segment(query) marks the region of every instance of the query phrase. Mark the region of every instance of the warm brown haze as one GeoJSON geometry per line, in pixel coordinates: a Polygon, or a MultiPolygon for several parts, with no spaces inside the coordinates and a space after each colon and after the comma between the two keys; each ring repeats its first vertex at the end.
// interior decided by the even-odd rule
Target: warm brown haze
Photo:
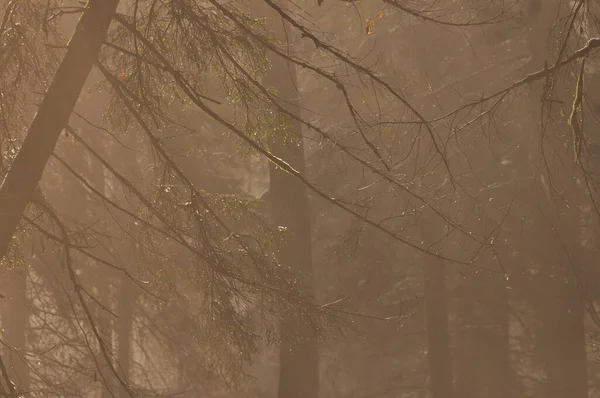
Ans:
{"type": "Polygon", "coordinates": [[[135,398],[600,398],[600,0],[0,0],[0,397],[135,398]]]}

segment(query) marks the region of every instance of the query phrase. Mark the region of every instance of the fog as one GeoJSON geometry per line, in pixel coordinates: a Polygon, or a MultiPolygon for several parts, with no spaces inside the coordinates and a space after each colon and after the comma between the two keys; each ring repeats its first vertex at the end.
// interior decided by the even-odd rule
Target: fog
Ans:
{"type": "Polygon", "coordinates": [[[166,0],[0,0],[0,397],[381,398],[591,398],[599,394],[600,382],[597,254],[600,240],[598,128],[600,124],[599,0],[351,0],[166,0]]]}

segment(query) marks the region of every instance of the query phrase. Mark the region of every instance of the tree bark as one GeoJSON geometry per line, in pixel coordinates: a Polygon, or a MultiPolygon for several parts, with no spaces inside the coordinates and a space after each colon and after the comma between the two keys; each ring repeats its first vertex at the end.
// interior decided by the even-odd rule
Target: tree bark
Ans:
{"type": "Polygon", "coordinates": [[[89,0],[69,44],[68,49],[47,91],[23,143],[0,188],[0,259],[4,258],[26,207],[32,198],[35,188],[40,180],[47,162],[53,152],[61,132],[65,127],[91,69],[96,60],[102,44],[107,34],[110,23],[119,1],[115,0],[89,0]]]}
{"type": "MultiPolygon", "coordinates": [[[[271,216],[274,225],[287,227],[287,240],[282,246],[278,257],[296,283],[295,290],[308,302],[314,302],[314,288],[308,196],[306,187],[298,179],[270,164],[270,193],[271,216]]],[[[317,335],[314,317],[287,309],[281,314],[280,335],[280,370],[278,398],[317,398],[319,394],[319,368],[317,335]]],[[[281,106],[292,112],[298,113],[299,96],[294,65],[275,55],[270,54],[271,70],[264,79],[264,85],[277,89],[281,106]]],[[[302,140],[302,125],[296,121],[289,121],[290,128],[276,133],[269,142],[270,148],[274,155],[283,159],[301,173],[305,172],[304,146],[302,140]]],[[[271,27],[284,41],[287,36],[280,18],[271,12],[271,27]]]]}

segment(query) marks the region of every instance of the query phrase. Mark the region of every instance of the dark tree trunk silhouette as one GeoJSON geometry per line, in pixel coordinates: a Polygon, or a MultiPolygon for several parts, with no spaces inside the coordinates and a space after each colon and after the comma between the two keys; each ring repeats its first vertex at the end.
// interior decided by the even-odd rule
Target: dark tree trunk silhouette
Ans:
{"type": "Polygon", "coordinates": [[[487,359],[482,351],[488,346],[485,337],[485,329],[482,324],[480,299],[477,284],[481,282],[476,273],[469,270],[461,271],[460,281],[455,291],[456,307],[456,346],[454,351],[456,371],[456,393],[458,397],[473,398],[485,397],[487,359]]]}
{"type": "Polygon", "coordinates": [[[550,398],[568,397],[577,398],[588,398],[587,357],[586,359],[583,301],[583,295],[573,279],[552,275],[555,270],[551,269],[540,274],[537,284],[536,314],[538,319],[536,334],[536,347],[541,353],[541,357],[546,375],[546,380],[544,396],[550,398]]]}
{"type": "MultiPolygon", "coordinates": [[[[517,385],[511,363],[511,349],[509,339],[509,298],[507,292],[507,278],[509,270],[505,269],[496,255],[480,258],[481,268],[466,268],[460,270],[459,282],[455,292],[456,330],[455,365],[456,375],[455,396],[462,397],[512,398],[517,393],[516,389],[517,385]]],[[[502,181],[509,178],[494,168],[489,168],[484,172],[492,181],[502,181]]],[[[487,226],[497,225],[493,219],[487,219],[487,226]]]]}
{"type": "Polygon", "coordinates": [[[457,335],[457,355],[460,359],[457,364],[461,370],[457,372],[456,396],[471,397],[506,398],[513,396],[513,380],[510,362],[510,353],[508,329],[508,299],[505,291],[504,278],[502,274],[483,271],[477,272],[461,271],[465,278],[458,290],[457,296],[459,331],[457,335]]]}
{"type": "MultiPolygon", "coordinates": [[[[427,357],[429,369],[431,398],[450,398],[454,397],[453,372],[453,361],[451,353],[451,341],[449,329],[448,293],[446,285],[446,265],[443,259],[424,255],[424,266],[423,272],[424,278],[425,314],[427,337],[427,357]]],[[[438,215],[432,213],[430,217],[425,219],[421,228],[423,241],[429,244],[439,241],[445,230],[438,219],[438,215]]]]}
{"type": "Polygon", "coordinates": [[[453,398],[453,377],[448,320],[448,298],[445,283],[446,276],[445,265],[441,259],[429,259],[425,262],[424,275],[427,340],[427,354],[430,376],[431,398],[453,398]]]}
{"type": "MultiPolygon", "coordinates": [[[[581,259],[583,248],[579,239],[581,226],[578,222],[578,186],[569,181],[574,170],[569,168],[569,164],[561,164],[558,169],[544,172],[545,195],[540,195],[537,208],[541,215],[534,220],[538,225],[539,235],[536,240],[545,238],[546,245],[538,247],[536,260],[539,270],[534,279],[534,300],[536,315],[535,345],[543,363],[546,379],[543,395],[548,398],[568,397],[577,398],[588,398],[588,387],[586,337],[584,326],[584,314],[585,294],[580,283],[581,271],[585,265],[581,259]],[[565,190],[565,200],[555,200],[558,196],[548,185],[560,180],[566,182],[570,188],[565,190]]],[[[538,59],[537,70],[544,66],[540,59],[547,59],[550,66],[554,63],[559,49],[555,47],[549,55],[546,43],[552,43],[548,37],[559,37],[558,32],[569,28],[567,19],[560,18],[571,13],[572,4],[553,0],[539,3],[537,18],[531,27],[531,35],[528,39],[534,59],[538,59]]],[[[566,117],[552,117],[552,113],[558,113],[559,107],[549,102],[542,104],[539,98],[563,98],[569,103],[573,97],[573,80],[555,78],[550,92],[543,92],[544,86],[534,90],[530,105],[532,119],[536,124],[533,130],[536,134],[562,139],[563,132],[569,128],[566,117]]],[[[551,148],[555,156],[565,159],[573,156],[573,147],[551,148]]],[[[558,48],[566,37],[563,33],[560,40],[553,44],[558,48]]]]}
{"type": "Polygon", "coordinates": [[[489,361],[487,370],[488,382],[488,396],[491,398],[509,398],[514,396],[516,384],[514,378],[513,369],[511,365],[509,334],[509,304],[505,280],[502,274],[491,274],[483,274],[485,282],[479,286],[483,291],[488,324],[487,333],[489,344],[489,361]]]}
{"type": "MultiPolygon", "coordinates": [[[[537,217],[529,217],[535,224],[528,248],[538,245],[534,260],[537,269],[533,279],[532,288],[536,324],[535,333],[535,348],[543,365],[546,381],[542,396],[549,398],[567,397],[588,398],[588,384],[584,312],[585,294],[580,284],[580,273],[582,268],[581,253],[583,249],[578,239],[581,226],[577,221],[577,197],[580,187],[574,184],[566,187],[564,198],[554,191],[552,186],[558,181],[572,183],[574,169],[570,169],[571,163],[561,163],[557,168],[553,163],[551,169],[540,172],[543,187],[533,210],[540,213],[537,217]]],[[[565,16],[572,13],[573,4],[556,0],[542,1],[534,0],[527,39],[534,63],[529,71],[543,69],[545,60],[551,66],[556,60],[570,22],[565,16]]],[[[531,114],[531,131],[536,135],[530,148],[538,147],[540,135],[562,140],[564,132],[570,129],[566,122],[567,117],[557,116],[560,107],[549,100],[542,104],[541,99],[564,99],[568,103],[572,102],[574,82],[570,79],[556,76],[552,80],[538,86],[532,93],[529,105],[531,114]]],[[[574,149],[568,146],[556,147],[546,144],[543,149],[550,151],[555,158],[572,159],[574,149]]],[[[530,168],[538,170],[540,164],[532,164],[530,168]]]]}
{"type": "MultiPolygon", "coordinates": [[[[540,226],[556,232],[547,231],[547,241],[555,243],[550,247],[538,247],[540,272],[535,275],[534,284],[534,301],[536,313],[535,345],[543,366],[546,378],[543,392],[545,397],[552,398],[564,397],[581,398],[588,398],[588,380],[586,342],[584,323],[586,293],[584,283],[582,279],[585,266],[584,248],[581,244],[580,226],[577,205],[557,218],[547,216],[540,222],[540,226]]],[[[548,214],[553,210],[552,202],[548,201],[540,205],[546,205],[548,214]]],[[[597,267],[593,261],[590,267],[597,267]]]]}
{"type": "MultiPolygon", "coordinates": [[[[279,253],[280,262],[287,267],[291,276],[297,280],[296,289],[309,301],[313,301],[312,260],[308,206],[308,199],[306,189],[300,181],[270,164],[270,191],[271,215],[274,225],[287,227],[288,236],[279,253]]],[[[280,339],[280,361],[279,398],[318,398],[318,362],[317,341],[314,320],[309,316],[305,317],[288,310],[281,316],[280,339]]],[[[273,153],[286,161],[297,170],[303,172],[303,145],[289,142],[277,142],[272,148],[273,153]]],[[[289,70],[279,62],[280,67],[274,66],[277,73],[284,74],[289,70]]],[[[300,134],[300,127],[296,124],[293,128],[296,134],[300,134]]]]}
{"type": "MultiPolygon", "coordinates": [[[[288,233],[279,253],[279,260],[285,266],[289,276],[298,282],[287,286],[294,286],[295,293],[299,294],[307,301],[314,302],[311,238],[308,197],[307,189],[298,179],[270,164],[270,193],[271,217],[275,226],[286,226],[288,233]]],[[[315,320],[309,315],[304,316],[288,309],[281,314],[280,335],[280,357],[279,398],[317,398],[319,393],[319,370],[317,341],[315,320]]],[[[280,57],[270,54],[271,68],[264,80],[265,86],[277,88],[280,104],[291,112],[298,112],[299,97],[294,66],[280,57]]],[[[289,121],[290,128],[275,133],[269,143],[270,149],[276,157],[280,157],[301,173],[305,171],[304,147],[302,141],[302,125],[296,121],[289,121]]],[[[287,37],[282,26],[281,19],[271,14],[272,29],[283,39],[287,37]]],[[[286,119],[281,115],[280,123],[286,119]]]]}
{"type": "Polygon", "coordinates": [[[108,31],[109,26],[119,1],[115,0],[89,0],[70,41],[68,49],[47,91],[23,143],[0,188],[0,259],[5,256],[25,209],[31,199],[49,158],[52,154],[61,132],[67,125],[69,118],[108,31]]]}

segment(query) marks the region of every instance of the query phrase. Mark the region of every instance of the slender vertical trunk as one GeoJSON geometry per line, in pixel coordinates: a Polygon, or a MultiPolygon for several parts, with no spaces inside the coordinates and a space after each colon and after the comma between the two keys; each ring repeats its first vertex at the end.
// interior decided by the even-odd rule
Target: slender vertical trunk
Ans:
{"type": "MultiPolygon", "coordinates": [[[[112,269],[91,259],[89,263],[89,270],[94,276],[93,284],[96,289],[97,303],[88,302],[95,310],[95,320],[99,334],[108,350],[112,352],[114,346],[113,337],[113,322],[111,313],[113,310],[111,292],[111,288],[114,277],[112,269]]],[[[113,364],[108,362],[104,356],[100,355],[97,360],[102,381],[101,398],[114,398],[118,389],[114,374],[111,368],[113,364]]],[[[90,154],[88,178],[91,184],[100,194],[105,195],[105,172],[103,164],[90,154]]],[[[101,199],[96,197],[92,192],[85,194],[86,212],[85,216],[90,224],[97,221],[97,214],[102,210],[101,199]]],[[[90,145],[96,151],[102,154],[105,143],[102,136],[95,134],[91,134],[90,145]]],[[[99,250],[95,254],[100,258],[107,256],[101,246],[108,247],[107,245],[99,245],[99,250]]]]}
{"type": "Polygon", "coordinates": [[[471,397],[508,398],[513,396],[514,383],[510,361],[510,351],[508,329],[508,298],[505,291],[503,276],[495,273],[464,271],[465,278],[457,290],[459,332],[457,332],[457,372],[456,395],[463,397],[471,397]]]}
{"type": "MultiPolygon", "coordinates": [[[[504,274],[505,270],[498,267],[495,272],[479,269],[461,269],[461,281],[456,290],[456,316],[458,325],[456,336],[456,358],[455,362],[457,377],[455,388],[455,396],[460,397],[485,398],[513,398],[516,385],[511,364],[511,354],[509,340],[509,304],[504,274]]],[[[495,262],[491,257],[488,261],[482,260],[480,264],[483,268],[494,269],[495,262]]],[[[502,181],[503,176],[495,175],[496,181],[502,181]]],[[[495,171],[489,170],[488,175],[493,178],[495,171]]]]}
{"type": "Polygon", "coordinates": [[[430,377],[431,398],[453,398],[453,380],[452,361],[450,349],[450,340],[448,322],[448,300],[445,282],[445,265],[442,260],[434,259],[427,259],[424,270],[424,276],[427,340],[428,349],[427,353],[430,377]]]}
{"type": "MultiPolygon", "coordinates": [[[[136,286],[128,275],[120,275],[119,281],[117,301],[117,316],[118,314],[117,327],[118,349],[117,356],[118,364],[117,369],[124,380],[131,382],[132,353],[132,342],[134,331],[134,311],[138,295],[136,286]]],[[[135,153],[134,153],[120,145],[112,148],[111,152],[117,154],[121,162],[122,167],[132,179],[140,169],[140,163],[135,153]]],[[[119,250],[122,254],[124,260],[123,267],[129,272],[134,274],[136,266],[140,260],[140,255],[136,245],[131,241],[124,241],[119,250]]],[[[122,388],[118,392],[118,398],[124,398],[130,397],[129,392],[122,388]]],[[[127,144],[132,147],[136,146],[135,137],[127,144]]],[[[132,207],[131,211],[136,211],[132,207]]]]}
{"type": "MultiPolygon", "coordinates": [[[[133,312],[135,297],[133,289],[134,287],[129,278],[124,276],[120,288],[120,295],[118,303],[117,313],[119,317],[118,322],[118,367],[122,373],[123,380],[129,380],[130,374],[131,341],[133,318],[133,312]]],[[[130,396],[128,392],[122,389],[119,392],[119,398],[125,398],[130,396]]]]}
{"type": "MultiPolygon", "coordinates": [[[[102,308],[98,308],[96,312],[96,319],[97,325],[100,335],[104,341],[105,345],[111,350],[113,346],[112,329],[112,324],[109,313],[102,308]]],[[[110,369],[110,365],[103,356],[100,356],[98,360],[99,364],[99,371],[102,376],[104,383],[101,395],[102,398],[111,398],[115,396],[114,392],[115,390],[114,376],[110,369]]],[[[103,305],[110,308],[110,281],[104,273],[100,272],[99,275],[100,280],[98,283],[98,299],[103,305]]]]}
{"type": "Polygon", "coordinates": [[[102,44],[107,34],[110,23],[119,1],[115,0],[89,0],[83,14],[69,43],[69,48],[50,85],[34,119],[25,139],[0,188],[0,259],[5,256],[15,231],[41,177],[46,164],[54,149],[61,132],[67,124],[71,113],[91,69],[96,60],[102,44]]]}
{"type": "MultiPolygon", "coordinates": [[[[271,164],[270,169],[270,196],[271,214],[274,225],[287,227],[287,241],[282,245],[279,255],[280,262],[289,270],[291,277],[296,280],[295,287],[307,302],[314,302],[311,237],[307,188],[298,180],[271,164]]],[[[284,310],[281,315],[280,334],[280,357],[279,398],[317,398],[319,393],[319,373],[318,352],[315,320],[310,316],[303,316],[295,311],[284,310]]],[[[264,84],[277,89],[281,105],[293,112],[298,112],[299,93],[297,89],[296,72],[293,65],[271,53],[271,70],[264,80],[264,84]]],[[[270,140],[270,149],[277,156],[283,159],[302,174],[305,170],[305,163],[301,124],[295,121],[289,121],[290,128],[280,132],[270,140]]],[[[281,26],[281,19],[271,15],[272,29],[278,33],[280,38],[285,39],[286,35],[281,26]]]]}
{"type": "MultiPolygon", "coordinates": [[[[300,182],[292,181],[290,176],[279,170],[271,169],[272,218],[277,225],[287,226],[292,235],[281,250],[279,256],[281,262],[288,266],[294,278],[298,281],[296,287],[308,302],[313,301],[310,238],[308,221],[306,192],[300,187],[300,182]]],[[[302,316],[294,311],[287,310],[281,315],[280,338],[280,361],[279,398],[318,398],[319,382],[318,355],[316,329],[312,316],[302,316]]],[[[289,159],[280,152],[276,155],[285,159],[289,159]]]]}
{"type": "MultiPolygon", "coordinates": [[[[307,193],[304,186],[288,174],[271,165],[270,174],[271,214],[275,225],[287,227],[289,235],[279,254],[279,259],[290,271],[293,278],[297,279],[296,287],[308,302],[314,301],[311,244],[307,193]]],[[[280,338],[280,363],[279,398],[318,398],[318,356],[316,330],[313,318],[301,316],[288,310],[281,315],[280,338]]],[[[285,160],[295,168],[300,170],[298,152],[302,153],[303,145],[284,144],[276,150],[272,149],[275,155],[285,160]]]]}
{"type": "Polygon", "coordinates": [[[587,360],[585,346],[585,334],[583,320],[583,297],[571,283],[565,283],[565,279],[553,280],[556,276],[550,276],[539,282],[537,306],[538,326],[536,333],[536,347],[541,350],[546,376],[545,397],[550,398],[568,397],[573,398],[588,398],[587,360]]]}
{"type": "MultiPolygon", "coordinates": [[[[426,256],[424,260],[424,286],[427,339],[427,356],[429,368],[431,398],[454,398],[454,383],[453,362],[451,350],[451,341],[449,327],[448,297],[446,283],[446,265],[442,259],[426,256]]],[[[421,228],[422,238],[428,244],[439,241],[444,236],[445,228],[439,221],[437,215],[431,213],[431,217],[424,219],[424,223],[421,228]]]]}
{"type": "MultiPolygon", "coordinates": [[[[581,244],[581,236],[579,232],[582,227],[577,216],[578,206],[573,206],[551,225],[546,222],[540,225],[546,228],[556,230],[546,232],[548,242],[554,243],[554,247],[546,249],[546,253],[550,254],[542,265],[534,283],[536,318],[535,342],[536,348],[541,355],[546,378],[543,395],[548,398],[568,397],[573,398],[588,398],[588,380],[586,342],[584,319],[586,294],[583,277],[585,266],[585,249],[581,244]]],[[[590,266],[595,267],[594,263],[590,266]]]]}
{"type": "MultiPolygon", "coordinates": [[[[536,349],[541,353],[546,379],[544,397],[549,398],[567,397],[574,398],[588,398],[587,362],[584,323],[584,293],[577,280],[584,264],[581,260],[582,247],[578,238],[581,227],[573,216],[574,203],[579,199],[575,196],[580,188],[572,184],[572,171],[563,169],[563,163],[554,175],[544,174],[546,186],[551,177],[555,184],[564,183],[567,187],[561,187],[570,206],[547,197],[540,200],[537,206],[544,215],[538,219],[540,233],[536,240],[544,239],[547,246],[540,248],[540,266],[533,287],[537,326],[535,336],[536,349]],[[549,220],[557,225],[549,224],[549,220]]],[[[531,36],[527,38],[534,59],[549,59],[551,63],[557,60],[547,53],[547,47],[540,46],[542,40],[546,40],[552,32],[556,38],[558,30],[564,30],[569,22],[564,16],[571,12],[569,3],[556,0],[536,1],[538,8],[537,21],[530,27],[531,36]]],[[[535,132],[551,137],[555,134],[562,140],[564,132],[568,128],[565,117],[553,117],[560,114],[559,105],[549,101],[544,104],[543,132],[538,124],[535,132]]],[[[553,80],[552,92],[544,93],[549,99],[570,99],[575,82],[567,77],[553,80]]],[[[538,91],[533,97],[530,105],[536,122],[540,120],[542,105],[538,91]]],[[[566,159],[573,154],[573,148],[562,150],[558,145],[550,149],[556,158],[566,159]]],[[[563,44],[555,41],[555,48],[563,44]]],[[[549,144],[542,149],[549,150],[549,144]]],[[[556,54],[559,50],[551,48],[556,54]]],[[[567,36],[562,35],[561,40],[567,36]]],[[[551,192],[547,189],[549,197],[551,192]]],[[[536,67],[542,68],[543,64],[536,67]]]]}
{"type": "Polygon", "coordinates": [[[459,286],[455,289],[457,308],[456,346],[455,350],[456,380],[456,395],[465,398],[487,398],[485,394],[485,371],[487,359],[482,351],[487,348],[482,321],[478,316],[480,312],[478,307],[481,299],[477,293],[476,288],[479,282],[476,272],[461,271],[462,276],[459,286]]]}
{"type": "Polygon", "coordinates": [[[516,385],[510,359],[509,326],[509,302],[504,277],[497,274],[487,274],[486,277],[487,282],[480,286],[484,294],[487,290],[486,301],[486,312],[489,317],[489,323],[488,330],[490,354],[491,361],[487,370],[488,376],[488,396],[491,398],[509,398],[514,396],[516,385]]]}
{"type": "Polygon", "coordinates": [[[25,355],[26,343],[26,336],[29,317],[29,307],[27,303],[26,285],[28,272],[26,268],[19,268],[3,272],[5,274],[2,293],[5,297],[1,300],[4,301],[2,316],[2,327],[4,331],[3,340],[2,358],[7,369],[8,376],[18,392],[27,392],[30,388],[30,380],[29,371],[25,355]]]}

